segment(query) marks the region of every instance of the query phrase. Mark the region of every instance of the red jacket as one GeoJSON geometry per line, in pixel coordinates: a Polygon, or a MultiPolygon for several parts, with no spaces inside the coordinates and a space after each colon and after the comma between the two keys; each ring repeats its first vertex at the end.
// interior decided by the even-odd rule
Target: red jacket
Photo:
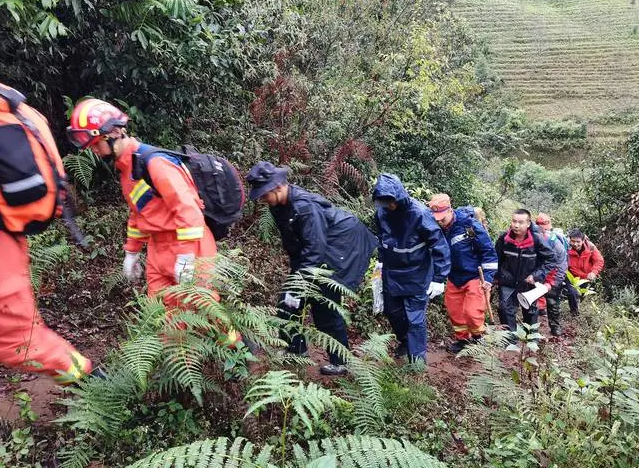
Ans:
{"type": "Polygon", "coordinates": [[[582,252],[578,252],[573,248],[571,248],[568,253],[569,261],[569,270],[571,274],[582,279],[587,277],[588,273],[593,273],[598,276],[604,267],[604,260],[601,254],[595,245],[589,241],[585,240],[582,252]]]}

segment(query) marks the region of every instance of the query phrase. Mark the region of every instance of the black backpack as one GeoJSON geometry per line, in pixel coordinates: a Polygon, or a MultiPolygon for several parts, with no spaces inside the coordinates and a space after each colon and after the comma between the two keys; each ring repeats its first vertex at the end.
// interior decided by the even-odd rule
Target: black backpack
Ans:
{"type": "Polygon", "coordinates": [[[148,170],[148,163],[155,157],[160,157],[164,154],[178,158],[186,166],[192,177],[205,206],[203,211],[206,223],[217,241],[227,237],[229,229],[233,223],[240,219],[241,211],[245,201],[244,185],[236,168],[219,153],[201,154],[194,147],[186,145],[182,147],[183,153],[154,147],[147,147],[143,152],[133,153],[133,179],[143,179],[153,190],[154,195],[160,196],[155,189],[148,170]]]}

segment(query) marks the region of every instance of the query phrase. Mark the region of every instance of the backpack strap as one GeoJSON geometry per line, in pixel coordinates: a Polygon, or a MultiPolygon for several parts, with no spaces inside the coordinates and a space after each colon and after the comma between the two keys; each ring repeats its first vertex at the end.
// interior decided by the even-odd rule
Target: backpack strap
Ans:
{"type": "Polygon", "coordinates": [[[15,89],[11,88],[0,87],[0,95],[7,103],[9,106],[11,114],[16,114],[17,109],[20,104],[26,101],[26,97],[21,93],[15,89]]]}
{"type": "Polygon", "coordinates": [[[52,152],[49,146],[42,136],[36,125],[19,111],[19,106],[26,101],[26,97],[18,91],[12,88],[8,88],[0,87],[0,97],[4,99],[8,104],[11,112],[31,133],[42,148],[46,156],[51,168],[57,189],[56,198],[56,204],[62,207],[62,216],[73,237],[80,246],[84,248],[88,248],[88,242],[74,220],[74,209],[70,204],[68,197],[63,200],[61,196],[61,191],[64,190],[70,192],[65,178],[60,173],[52,156],[52,152]]]}
{"type": "Polygon", "coordinates": [[[132,175],[133,179],[138,180],[142,179],[151,187],[154,196],[161,198],[161,196],[154,186],[148,167],[149,162],[156,157],[163,157],[168,160],[175,159],[171,161],[175,164],[185,169],[189,177],[192,179],[191,175],[182,163],[182,158],[188,158],[188,155],[182,153],[148,145],[142,145],[144,146],[143,150],[133,153],[133,157],[132,166],[133,166],[132,175]]]}

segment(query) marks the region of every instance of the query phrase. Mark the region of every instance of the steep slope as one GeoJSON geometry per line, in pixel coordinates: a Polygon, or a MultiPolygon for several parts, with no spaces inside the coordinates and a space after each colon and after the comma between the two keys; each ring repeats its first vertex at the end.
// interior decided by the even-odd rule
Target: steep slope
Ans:
{"type": "Polygon", "coordinates": [[[466,19],[477,35],[485,40],[491,53],[491,63],[504,79],[506,87],[519,94],[523,106],[533,118],[561,118],[575,116],[588,120],[589,136],[601,141],[619,140],[639,119],[639,6],[635,0],[455,0],[454,7],[458,15],[466,19]]]}

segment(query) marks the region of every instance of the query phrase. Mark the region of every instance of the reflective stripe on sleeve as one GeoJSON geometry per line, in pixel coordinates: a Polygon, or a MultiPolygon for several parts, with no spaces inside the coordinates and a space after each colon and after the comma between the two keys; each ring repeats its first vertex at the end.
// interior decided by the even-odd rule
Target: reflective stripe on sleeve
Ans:
{"type": "Polygon", "coordinates": [[[136,228],[129,226],[127,228],[127,238],[140,239],[149,237],[149,234],[143,232],[136,228]]]}
{"type": "Polygon", "coordinates": [[[188,228],[180,228],[176,229],[177,240],[192,240],[199,239],[204,237],[204,227],[192,227],[188,228]]]}
{"type": "Polygon", "coordinates": [[[385,244],[381,244],[383,248],[392,250],[393,252],[402,253],[411,253],[416,251],[426,246],[426,242],[421,243],[409,248],[402,248],[392,247],[392,248],[385,244]]]}

